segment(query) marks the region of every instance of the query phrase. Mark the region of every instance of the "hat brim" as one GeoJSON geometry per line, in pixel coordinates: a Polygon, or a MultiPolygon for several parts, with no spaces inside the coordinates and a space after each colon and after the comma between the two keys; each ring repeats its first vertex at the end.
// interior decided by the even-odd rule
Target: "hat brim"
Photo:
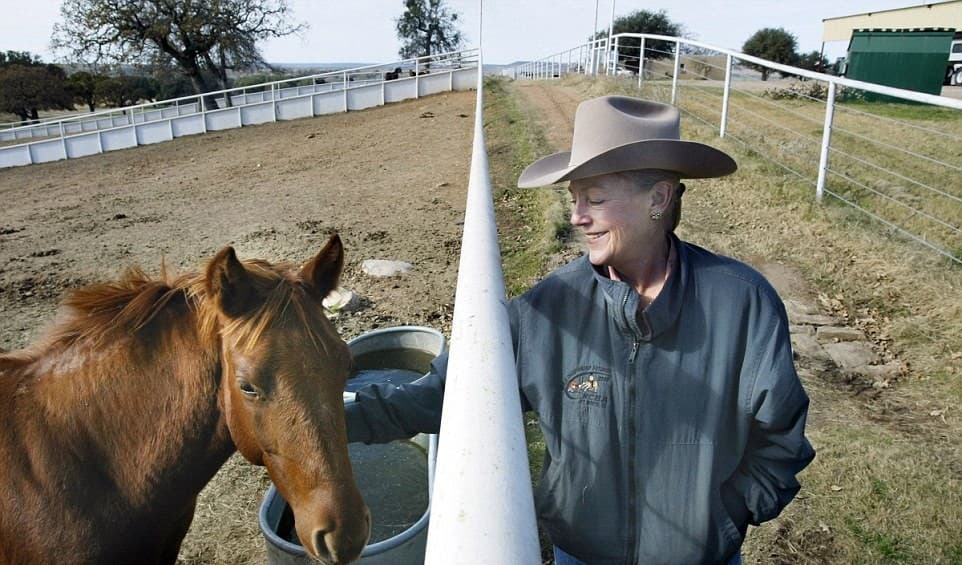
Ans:
{"type": "Polygon", "coordinates": [[[708,178],[724,176],[733,173],[737,168],[735,161],[727,154],[713,147],[701,143],[671,139],[654,139],[634,142],[611,149],[581,163],[570,165],[571,152],[561,152],[546,156],[528,166],[519,177],[518,188],[531,188],[606,174],[645,169],[661,169],[675,172],[682,178],[708,178]]]}

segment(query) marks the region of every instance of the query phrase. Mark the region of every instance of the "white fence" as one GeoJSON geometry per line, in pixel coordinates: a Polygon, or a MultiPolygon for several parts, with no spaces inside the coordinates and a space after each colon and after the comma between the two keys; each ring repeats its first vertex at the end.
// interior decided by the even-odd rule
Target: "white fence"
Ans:
{"type": "Polygon", "coordinates": [[[43,138],[44,140],[0,147],[0,168],[68,159],[170,140],[184,136],[282,120],[287,120],[362,109],[451,90],[474,89],[477,64],[477,49],[402,61],[386,65],[368,66],[245,87],[60,119],[0,131],[0,141],[43,138]]]}
{"type": "Polygon", "coordinates": [[[518,384],[508,317],[484,133],[482,73],[480,63],[477,70],[477,97],[472,158],[461,249],[449,359],[425,563],[435,565],[487,563],[529,565],[540,564],[540,553],[518,384]]]}
{"type": "Polygon", "coordinates": [[[681,38],[644,34],[618,34],[610,44],[605,38],[516,67],[515,74],[519,79],[554,79],[568,73],[601,74],[623,78],[625,87],[637,91],[639,96],[671,102],[687,115],[716,129],[722,137],[736,141],[812,187],[819,201],[825,197],[927,247],[958,264],[962,264],[962,159],[959,149],[962,133],[940,124],[946,122],[957,127],[962,125],[962,101],[843,78],[773,63],[746,54],[681,38]],[[768,69],[770,74],[794,77],[795,82],[760,82],[760,68],[768,69]],[[876,94],[888,98],[872,103],[876,94]],[[912,120],[901,115],[922,116],[912,120]]]}

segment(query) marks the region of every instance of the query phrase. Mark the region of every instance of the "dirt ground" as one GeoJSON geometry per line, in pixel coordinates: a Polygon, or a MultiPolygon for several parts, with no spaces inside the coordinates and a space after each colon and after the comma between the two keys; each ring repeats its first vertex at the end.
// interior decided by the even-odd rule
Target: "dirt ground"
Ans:
{"type": "MultiPolygon", "coordinates": [[[[364,111],[225,131],[75,160],[0,170],[0,349],[17,350],[38,336],[53,316],[64,289],[114,277],[127,265],[139,264],[149,272],[158,273],[162,262],[177,273],[197,269],[224,245],[233,245],[241,258],[304,261],[318,251],[330,232],[338,232],[344,240],[347,259],[342,285],[360,296],[360,309],[335,319],[345,341],[376,328],[410,324],[431,326],[449,335],[472,138],[475,92],[442,94],[364,111]],[[415,267],[403,275],[379,280],[363,274],[360,265],[366,258],[407,261],[415,267]]],[[[265,472],[235,456],[201,495],[194,524],[180,554],[183,563],[265,563],[265,555],[255,513],[269,484],[265,472]]]]}

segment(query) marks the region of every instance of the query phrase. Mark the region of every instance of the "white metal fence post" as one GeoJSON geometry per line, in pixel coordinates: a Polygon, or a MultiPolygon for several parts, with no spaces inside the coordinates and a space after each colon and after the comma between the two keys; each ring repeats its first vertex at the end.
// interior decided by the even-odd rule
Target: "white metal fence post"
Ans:
{"type": "Polygon", "coordinates": [[[675,106],[677,94],[678,77],[680,73],[680,41],[676,40],[675,45],[675,57],[673,75],[672,83],[671,104],[675,106]]]}
{"type": "Polygon", "coordinates": [[[638,89],[640,90],[642,86],[644,71],[644,61],[645,43],[645,39],[643,36],[640,40],[639,60],[638,69],[638,89]]]}
{"type": "Polygon", "coordinates": [[[589,63],[591,67],[591,72],[585,74],[589,74],[594,77],[595,72],[595,46],[597,43],[597,41],[593,39],[591,41],[591,62],[589,63]]]}
{"type": "Polygon", "coordinates": [[[726,69],[721,118],[720,127],[720,137],[724,138],[727,127],[727,120],[729,105],[733,59],[729,53],[726,57],[726,69]]]}
{"type": "Polygon", "coordinates": [[[419,98],[420,91],[419,84],[420,80],[420,76],[419,59],[415,59],[415,99],[419,98]]]}
{"type": "Polygon", "coordinates": [[[612,69],[612,74],[617,75],[617,68],[619,57],[619,38],[616,37],[614,40],[613,56],[612,69]]]}
{"type": "Polygon", "coordinates": [[[348,75],[346,71],[342,74],[343,88],[343,104],[344,112],[348,112],[348,75]]]}
{"type": "Polygon", "coordinates": [[[64,156],[64,160],[69,158],[65,136],[65,130],[63,120],[59,120],[59,126],[61,142],[64,156]]]}
{"type": "Polygon", "coordinates": [[[836,82],[829,82],[828,94],[826,104],[826,109],[820,157],[818,178],[816,188],[816,196],[818,201],[821,202],[823,196],[829,162],[829,154],[833,121],[836,92],[836,82]]]}
{"type": "MultiPolygon", "coordinates": [[[[277,94],[276,96],[277,85],[272,83],[271,86],[272,113],[272,120],[277,123],[277,100],[276,102],[277,94]]],[[[225,93],[225,97],[229,96],[229,93],[225,93]]]]}

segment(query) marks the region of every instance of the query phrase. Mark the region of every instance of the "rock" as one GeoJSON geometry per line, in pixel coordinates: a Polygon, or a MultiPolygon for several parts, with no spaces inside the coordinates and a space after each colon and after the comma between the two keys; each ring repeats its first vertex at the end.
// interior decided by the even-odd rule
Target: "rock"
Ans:
{"type": "Polygon", "coordinates": [[[825,360],[829,359],[829,355],[822,346],[820,342],[812,335],[798,334],[792,334],[791,338],[793,350],[797,357],[819,360],[825,360]]]}
{"type": "Polygon", "coordinates": [[[869,378],[876,382],[886,382],[896,379],[902,370],[901,364],[896,362],[879,365],[865,365],[854,368],[852,372],[869,378]]]}
{"type": "Polygon", "coordinates": [[[362,271],[369,276],[378,277],[388,277],[404,273],[412,269],[414,266],[409,263],[401,261],[371,259],[363,261],[362,266],[362,271]]]}
{"type": "Polygon", "coordinates": [[[784,304],[789,317],[790,318],[800,315],[814,315],[819,313],[817,308],[812,304],[800,301],[800,300],[789,298],[784,300],[784,304]]]}
{"type": "Polygon", "coordinates": [[[794,316],[789,315],[790,322],[794,324],[805,324],[818,326],[829,325],[834,325],[838,323],[838,320],[830,316],[815,314],[798,314],[794,316]]]}
{"type": "Polygon", "coordinates": [[[824,344],[823,348],[837,366],[843,369],[852,369],[866,365],[871,365],[877,363],[879,359],[876,353],[863,342],[842,342],[824,344]]]}
{"type": "Polygon", "coordinates": [[[816,336],[819,340],[826,341],[838,340],[839,341],[860,341],[865,340],[865,334],[859,329],[842,326],[819,326],[816,331],[816,336]]]}
{"type": "Polygon", "coordinates": [[[808,325],[797,325],[791,324],[789,330],[791,335],[797,334],[815,336],[815,327],[808,325]]]}
{"type": "Polygon", "coordinates": [[[360,300],[354,292],[343,288],[339,288],[332,291],[323,300],[323,306],[335,313],[341,311],[349,312],[357,309],[360,304],[360,300]]]}

